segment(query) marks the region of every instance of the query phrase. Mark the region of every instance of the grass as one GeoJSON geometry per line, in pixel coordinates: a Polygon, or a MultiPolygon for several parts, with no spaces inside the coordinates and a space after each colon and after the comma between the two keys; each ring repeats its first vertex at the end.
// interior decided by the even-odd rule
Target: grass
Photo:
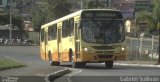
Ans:
{"type": "Polygon", "coordinates": [[[16,61],[6,58],[1,58],[0,61],[0,70],[11,69],[12,68],[25,67],[26,65],[16,61]]]}

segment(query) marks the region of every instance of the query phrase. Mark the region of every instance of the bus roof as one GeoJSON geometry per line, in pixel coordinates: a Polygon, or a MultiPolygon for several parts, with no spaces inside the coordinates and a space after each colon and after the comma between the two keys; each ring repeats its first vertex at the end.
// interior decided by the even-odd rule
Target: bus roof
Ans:
{"type": "Polygon", "coordinates": [[[93,10],[98,11],[104,11],[102,10],[107,11],[116,11],[121,12],[119,10],[107,9],[82,9],[84,10],[80,10],[76,12],[70,14],[60,18],[50,22],[43,25],[42,26],[41,28],[44,28],[57,23],[67,19],[70,18],[71,18],[80,14],[84,11],[95,11],[93,10]]]}

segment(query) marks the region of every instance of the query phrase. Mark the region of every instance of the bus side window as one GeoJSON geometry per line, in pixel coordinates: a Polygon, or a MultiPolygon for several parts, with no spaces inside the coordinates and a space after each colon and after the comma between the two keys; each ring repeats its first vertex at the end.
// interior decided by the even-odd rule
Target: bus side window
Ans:
{"type": "Polygon", "coordinates": [[[52,38],[51,36],[52,34],[52,27],[50,27],[52,26],[48,27],[48,40],[49,42],[52,38]]]}
{"type": "Polygon", "coordinates": [[[52,34],[52,38],[54,41],[57,37],[57,25],[53,25],[52,34]]]}
{"type": "Polygon", "coordinates": [[[69,36],[72,36],[74,32],[73,33],[74,27],[74,18],[70,18],[72,19],[69,19],[69,36]]]}
{"type": "Polygon", "coordinates": [[[80,37],[79,32],[80,34],[80,27],[79,29],[80,23],[78,20],[75,24],[76,31],[77,35],[76,33],[77,37],[78,40],[80,37]]]}
{"type": "Polygon", "coordinates": [[[41,41],[44,42],[44,29],[41,29],[41,41]]]}
{"type": "Polygon", "coordinates": [[[50,41],[51,40],[55,40],[57,36],[57,25],[53,25],[49,27],[48,30],[48,40],[50,41]]]}
{"type": "Polygon", "coordinates": [[[69,34],[69,20],[65,20],[64,22],[63,20],[62,29],[62,37],[64,37],[64,38],[68,36],[69,34]]]}

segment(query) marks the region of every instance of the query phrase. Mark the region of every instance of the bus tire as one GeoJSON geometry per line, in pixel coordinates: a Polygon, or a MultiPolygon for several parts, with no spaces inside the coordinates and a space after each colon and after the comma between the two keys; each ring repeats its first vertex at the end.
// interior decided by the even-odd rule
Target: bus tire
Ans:
{"type": "Polygon", "coordinates": [[[50,66],[53,66],[54,65],[54,61],[53,63],[51,53],[49,50],[48,54],[48,58],[50,66]]]}
{"type": "Polygon", "coordinates": [[[86,66],[84,65],[87,63],[83,62],[73,62],[72,65],[73,68],[80,68],[78,67],[82,68],[86,66]]]}
{"type": "Polygon", "coordinates": [[[60,62],[56,61],[54,62],[54,66],[60,66],[60,62]]]}
{"type": "Polygon", "coordinates": [[[74,60],[72,59],[73,57],[72,58],[73,54],[72,49],[69,49],[69,54],[68,52],[69,56],[69,61],[72,62],[74,60]]]}
{"type": "Polygon", "coordinates": [[[79,62],[79,67],[81,67],[81,68],[85,67],[86,63],[84,62],[79,62]]]}
{"type": "Polygon", "coordinates": [[[72,62],[72,67],[74,68],[78,68],[79,66],[78,62],[72,62]]]}
{"type": "Polygon", "coordinates": [[[113,60],[111,61],[105,61],[105,64],[106,68],[111,69],[113,66],[113,60]]]}
{"type": "Polygon", "coordinates": [[[49,50],[48,57],[50,66],[59,66],[60,64],[61,63],[57,61],[53,61],[52,59],[51,52],[49,50]]]}

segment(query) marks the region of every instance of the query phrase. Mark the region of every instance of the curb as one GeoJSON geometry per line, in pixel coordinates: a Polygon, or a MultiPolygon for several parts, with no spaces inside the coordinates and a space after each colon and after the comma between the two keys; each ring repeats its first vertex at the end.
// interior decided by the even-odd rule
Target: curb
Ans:
{"type": "Polygon", "coordinates": [[[132,64],[120,63],[114,63],[114,65],[129,66],[133,66],[146,67],[153,67],[160,68],[160,65],[153,65],[141,64],[132,64]]]}
{"type": "Polygon", "coordinates": [[[65,68],[65,69],[52,73],[47,75],[45,79],[47,81],[45,82],[49,82],[53,81],[58,78],[62,76],[71,72],[68,68],[65,68]]]}

